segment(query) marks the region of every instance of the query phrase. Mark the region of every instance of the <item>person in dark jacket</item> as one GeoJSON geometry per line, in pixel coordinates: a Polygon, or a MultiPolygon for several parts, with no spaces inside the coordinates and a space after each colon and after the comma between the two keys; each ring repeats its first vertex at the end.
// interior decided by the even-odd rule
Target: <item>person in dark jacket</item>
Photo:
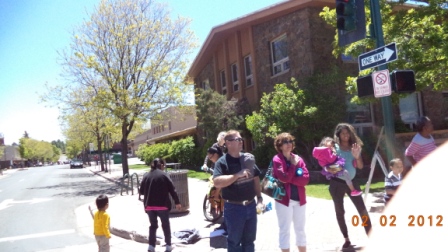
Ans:
{"type": "Polygon", "coordinates": [[[151,164],[151,170],[143,176],[142,182],[139,189],[139,193],[144,196],[143,202],[145,210],[148,215],[150,223],[149,232],[149,243],[148,252],[154,252],[156,243],[156,233],[158,226],[157,217],[159,217],[161,222],[166,244],[166,251],[172,251],[171,240],[171,233],[169,217],[169,213],[171,209],[171,201],[167,194],[170,194],[174,201],[176,209],[181,210],[181,205],[178,196],[172,181],[167,173],[164,172],[165,166],[165,160],[156,157],[151,164]]]}

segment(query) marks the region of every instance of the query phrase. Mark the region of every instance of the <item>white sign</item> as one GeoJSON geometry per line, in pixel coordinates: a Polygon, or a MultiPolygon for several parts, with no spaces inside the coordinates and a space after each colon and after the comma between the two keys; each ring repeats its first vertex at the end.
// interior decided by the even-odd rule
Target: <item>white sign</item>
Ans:
{"type": "Polygon", "coordinates": [[[397,60],[397,53],[396,44],[392,43],[385,46],[381,47],[369,52],[359,55],[358,60],[359,69],[360,71],[371,68],[377,66],[385,64],[389,62],[397,60]]]}
{"type": "Polygon", "coordinates": [[[89,143],[90,152],[93,152],[94,150],[94,144],[93,143],[89,143]]]}
{"type": "Polygon", "coordinates": [[[378,71],[373,73],[372,76],[373,86],[374,92],[374,96],[377,98],[383,97],[390,96],[392,92],[391,89],[391,84],[390,79],[389,70],[385,69],[385,70],[378,71]]]}

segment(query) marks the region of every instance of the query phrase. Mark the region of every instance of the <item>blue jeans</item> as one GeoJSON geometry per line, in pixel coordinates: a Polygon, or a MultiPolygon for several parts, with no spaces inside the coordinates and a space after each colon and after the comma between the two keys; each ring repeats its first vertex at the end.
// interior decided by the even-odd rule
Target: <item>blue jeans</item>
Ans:
{"type": "Polygon", "coordinates": [[[224,216],[227,227],[227,231],[228,235],[227,240],[227,252],[254,252],[255,249],[254,242],[256,238],[257,224],[257,220],[256,205],[255,201],[250,204],[246,206],[236,204],[228,203],[226,202],[224,206],[224,216]]]}

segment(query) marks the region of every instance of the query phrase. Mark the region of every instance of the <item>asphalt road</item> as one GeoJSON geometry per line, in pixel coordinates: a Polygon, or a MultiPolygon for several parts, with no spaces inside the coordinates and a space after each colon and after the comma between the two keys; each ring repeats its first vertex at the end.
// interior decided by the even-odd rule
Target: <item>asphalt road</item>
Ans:
{"type": "Polygon", "coordinates": [[[84,169],[69,169],[69,165],[36,167],[17,171],[6,176],[0,178],[0,251],[6,251],[10,252],[17,251],[23,252],[32,251],[55,251],[63,248],[95,243],[93,235],[88,235],[77,229],[76,220],[74,210],[81,205],[93,202],[99,194],[106,194],[111,195],[118,193],[117,186],[94,175],[84,169]]]}

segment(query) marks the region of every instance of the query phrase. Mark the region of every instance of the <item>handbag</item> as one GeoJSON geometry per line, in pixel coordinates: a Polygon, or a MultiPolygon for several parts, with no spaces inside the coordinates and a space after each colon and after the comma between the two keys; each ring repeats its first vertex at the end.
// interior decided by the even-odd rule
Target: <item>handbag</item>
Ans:
{"type": "Polygon", "coordinates": [[[281,200],[286,193],[285,192],[284,184],[277,179],[272,176],[272,171],[273,167],[272,166],[272,161],[269,166],[265,176],[261,182],[261,192],[271,197],[276,200],[281,200]]]}

